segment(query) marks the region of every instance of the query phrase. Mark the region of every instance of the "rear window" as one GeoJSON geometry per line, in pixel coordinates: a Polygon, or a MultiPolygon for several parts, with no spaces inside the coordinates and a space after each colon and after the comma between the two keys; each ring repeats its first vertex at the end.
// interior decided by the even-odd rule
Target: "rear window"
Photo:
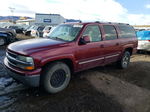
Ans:
{"type": "Polygon", "coordinates": [[[128,25],[121,25],[117,27],[120,29],[120,34],[121,38],[127,38],[136,37],[136,36],[134,28],[128,25]]]}
{"type": "Polygon", "coordinates": [[[105,39],[108,40],[112,40],[117,39],[117,34],[115,29],[114,26],[110,25],[104,25],[103,28],[104,26],[105,35],[105,39]]]}

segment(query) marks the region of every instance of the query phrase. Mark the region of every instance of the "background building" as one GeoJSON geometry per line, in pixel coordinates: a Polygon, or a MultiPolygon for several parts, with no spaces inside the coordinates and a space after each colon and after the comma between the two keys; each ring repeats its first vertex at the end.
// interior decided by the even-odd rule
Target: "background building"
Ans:
{"type": "Polygon", "coordinates": [[[150,25],[134,25],[132,26],[136,29],[144,29],[142,30],[146,29],[144,30],[150,30],[150,25]]]}
{"type": "Polygon", "coordinates": [[[66,19],[59,14],[46,14],[36,13],[35,16],[35,24],[40,25],[49,25],[53,26],[66,22],[66,19]]]}
{"type": "Polygon", "coordinates": [[[18,24],[31,25],[33,25],[35,24],[35,19],[27,19],[23,20],[18,20],[17,19],[16,24],[18,24]]]}

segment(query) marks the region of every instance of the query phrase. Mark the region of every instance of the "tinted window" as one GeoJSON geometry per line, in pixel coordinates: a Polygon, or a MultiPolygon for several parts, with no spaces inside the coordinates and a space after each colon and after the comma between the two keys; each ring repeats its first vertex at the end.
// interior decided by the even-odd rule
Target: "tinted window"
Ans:
{"type": "Polygon", "coordinates": [[[129,26],[125,25],[121,25],[119,26],[118,26],[120,30],[120,34],[121,38],[127,38],[132,37],[136,37],[135,31],[134,31],[133,27],[132,27],[128,25],[129,26]]]}
{"type": "Polygon", "coordinates": [[[105,35],[105,39],[108,40],[113,40],[117,38],[116,30],[115,30],[114,26],[108,25],[104,25],[103,28],[104,26],[105,35]]]}
{"type": "Polygon", "coordinates": [[[99,27],[95,25],[90,25],[92,26],[88,26],[85,31],[84,30],[83,36],[89,36],[90,37],[90,41],[93,42],[101,41],[101,35],[99,27]]]}
{"type": "Polygon", "coordinates": [[[37,27],[39,28],[36,30],[40,31],[44,31],[42,30],[46,27],[37,27]]]}

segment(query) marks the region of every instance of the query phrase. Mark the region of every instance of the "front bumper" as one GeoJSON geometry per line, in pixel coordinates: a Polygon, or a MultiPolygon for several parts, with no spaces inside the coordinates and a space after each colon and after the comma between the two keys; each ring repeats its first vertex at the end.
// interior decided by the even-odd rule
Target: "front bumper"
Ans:
{"type": "Polygon", "coordinates": [[[38,87],[39,85],[40,79],[40,75],[39,74],[31,76],[24,76],[14,72],[7,68],[7,70],[8,74],[16,80],[24,84],[25,85],[33,87],[38,87]]]}
{"type": "Polygon", "coordinates": [[[139,50],[150,51],[150,42],[140,41],[139,40],[137,49],[139,50]]]}
{"type": "Polygon", "coordinates": [[[23,84],[29,86],[34,87],[38,87],[40,83],[40,71],[42,70],[31,71],[33,72],[28,72],[17,70],[17,67],[15,70],[15,68],[10,66],[8,63],[7,58],[4,59],[4,64],[6,67],[8,74],[12,77],[18,81],[22,82],[23,84]]]}

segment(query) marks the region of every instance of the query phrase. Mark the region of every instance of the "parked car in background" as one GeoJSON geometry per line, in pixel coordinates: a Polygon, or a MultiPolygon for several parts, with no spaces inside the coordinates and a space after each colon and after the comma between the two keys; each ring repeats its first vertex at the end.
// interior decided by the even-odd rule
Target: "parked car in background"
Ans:
{"type": "Polygon", "coordinates": [[[19,25],[19,28],[20,26],[23,30],[23,31],[29,28],[31,26],[27,25],[19,25]]]}
{"type": "Polygon", "coordinates": [[[31,36],[36,37],[43,37],[43,28],[44,30],[45,26],[35,26],[31,31],[31,36]]]}
{"type": "Polygon", "coordinates": [[[30,36],[31,36],[31,30],[36,26],[34,25],[30,26],[28,28],[24,29],[23,33],[25,34],[23,35],[30,36]]]}
{"type": "Polygon", "coordinates": [[[136,32],[138,40],[138,45],[137,49],[140,51],[150,51],[150,31],[148,30],[144,30],[142,31],[138,31],[136,32]]]}
{"type": "Polygon", "coordinates": [[[27,25],[23,26],[23,34],[24,32],[25,31],[31,27],[31,25],[27,25]]]}
{"type": "Polygon", "coordinates": [[[14,25],[10,25],[12,26],[9,26],[6,28],[13,29],[17,32],[15,33],[23,33],[23,28],[20,26],[14,25]]]}
{"type": "Polygon", "coordinates": [[[12,42],[14,42],[18,39],[17,38],[9,33],[3,31],[2,33],[0,30],[0,46],[8,44],[12,42]]]}
{"type": "Polygon", "coordinates": [[[48,38],[44,38],[32,39],[16,42],[8,46],[6,56],[4,60],[5,65],[8,70],[10,75],[15,79],[20,81],[25,84],[33,87],[42,86],[47,92],[52,93],[56,93],[61,91],[67,87],[71,78],[71,74],[88,69],[98,66],[103,66],[115,62],[117,63],[118,67],[124,69],[128,67],[130,62],[130,56],[135,53],[136,53],[137,49],[137,39],[134,28],[128,24],[114,23],[110,23],[90,22],[88,23],[71,23],[58,25],[50,34],[48,38]]]}
{"type": "Polygon", "coordinates": [[[44,38],[48,36],[48,34],[52,28],[52,26],[46,26],[43,30],[43,36],[44,38]]]}
{"type": "Polygon", "coordinates": [[[14,29],[4,28],[0,28],[0,32],[6,32],[13,36],[14,37],[16,37],[16,31],[14,29]]]}

